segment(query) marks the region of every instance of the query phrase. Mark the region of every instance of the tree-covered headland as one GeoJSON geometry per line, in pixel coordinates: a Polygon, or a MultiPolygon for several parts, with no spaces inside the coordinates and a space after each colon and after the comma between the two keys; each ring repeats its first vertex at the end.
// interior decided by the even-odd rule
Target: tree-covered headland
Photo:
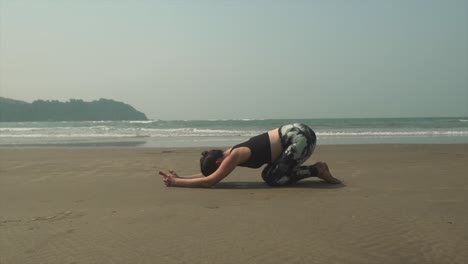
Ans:
{"type": "Polygon", "coordinates": [[[109,99],[101,99],[89,102],[78,99],[71,99],[66,102],[62,102],[55,100],[36,100],[31,103],[0,97],[0,122],[17,122],[40,121],[97,121],[106,120],[110,121],[119,120],[147,120],[146,115],[127,104],[109,99]]]}

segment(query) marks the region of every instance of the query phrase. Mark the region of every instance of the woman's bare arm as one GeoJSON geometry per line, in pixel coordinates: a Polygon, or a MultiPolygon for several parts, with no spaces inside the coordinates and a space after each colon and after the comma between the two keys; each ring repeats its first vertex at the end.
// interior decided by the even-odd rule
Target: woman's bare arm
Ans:
{"type": "MultiPolygon", "coordinates": [[[[169,170],[170,175],[174,176],[176,178],[191,179],[196,178],[200,178],[205,177],[202,173],[198,173],[193,175],[187,176],[179,176],[174,170],[170,169],[169,170]]],[[[164,176],[165,173],[160,171],[159,174],[164,176]]]]}
{"type": "Polygon", "coordinates": [[[184,179],[190,179],[201,178],[206,177],[201,173],[197,173],[199,174],[195,174],[190,176],[182,176],[179,178],[184,179]]]}
{"type": "Polygon", "coordinates": [[[240,159],[240,155],[236,152],[232,152],[229,156],[225,158],[218,169],[212,174],[206,177],[194,178],[177,178],[173,176],[160,174],[164,176],[164,181],[167,186],[172,187],[191,187],[195,188],[198,187],[207,188],[211,187],[215,185],[224,178],[232,172],[238,164],[240,159]]]}

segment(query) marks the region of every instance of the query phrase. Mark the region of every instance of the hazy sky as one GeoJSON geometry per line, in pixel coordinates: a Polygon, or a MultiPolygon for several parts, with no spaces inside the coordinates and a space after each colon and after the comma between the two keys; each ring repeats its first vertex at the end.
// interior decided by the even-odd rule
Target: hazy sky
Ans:
{"type": "Polygon", "coordinates": [[[468,116],[468,0],[404,0],[242,1],[142,1],[92,0],[86,1],[0,0],[0,96],[29,101],[40,99],[67,100],[72,97],[88,100],[108,98],[126,102],[155,119],[305,118],[450,116],[468,116]]]}

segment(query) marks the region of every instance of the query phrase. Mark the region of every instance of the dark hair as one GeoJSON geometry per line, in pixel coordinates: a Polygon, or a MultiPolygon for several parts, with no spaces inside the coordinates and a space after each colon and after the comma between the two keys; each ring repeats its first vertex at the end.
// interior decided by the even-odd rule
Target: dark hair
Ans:
{"type": "Polygon", "coordinates": [[[216,163],[217,160],[223,157],[223,151],[218,149],[208,151],[204,151],[201,153],[202,157],[200,159],[200,163],[201,171],[204,176],[207,176],[213,173],[217,170],[218,166],[216,163]]]}

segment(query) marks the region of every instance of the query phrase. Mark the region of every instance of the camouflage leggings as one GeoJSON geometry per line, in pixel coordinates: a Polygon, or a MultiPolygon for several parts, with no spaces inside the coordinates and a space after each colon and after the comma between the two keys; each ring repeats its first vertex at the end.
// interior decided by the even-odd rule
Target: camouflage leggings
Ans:
{"type": "Polygon", "coordinates": [[[318,175],[318,170],[313,166],[299,166],[309,158],[313,152],[316,144],[316,136],[313,130],[306,125],[297,123],[295,124],[286,125],[279,128],[279,133],[283,147],[283,151],[279,158],[266,166],[262,173],[262,178],[268,185],[275,186],[285,185],[301,179],[318,175]]]}

